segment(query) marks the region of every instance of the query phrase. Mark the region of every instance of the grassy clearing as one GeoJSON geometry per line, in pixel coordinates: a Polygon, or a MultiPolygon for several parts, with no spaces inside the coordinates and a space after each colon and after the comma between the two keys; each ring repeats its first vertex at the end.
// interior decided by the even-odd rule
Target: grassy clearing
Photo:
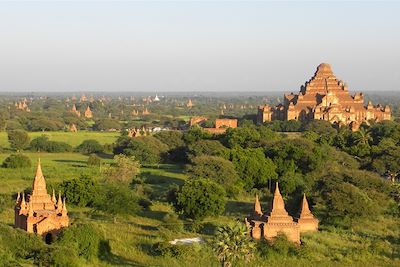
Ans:
{"type": "MultiPolygon", "coordinates": [[[[80,131],[76,133],[69,132],[53,131],[47,132],[30,132],[28,133],[31,139],[38,137],[42,135],[47,135],[51,141],[59,141],[67,143],[74,147],[82,143],[82,141],[89,139],[93,139],[97,140],[100,144],[110,144],[114,142],[119,137],[120,133],[118,132],[102,132],[84,131],[80,131]]],[[[0,147],[9,148],[8,138],[6,132],[0,132],[0,147]]]]}

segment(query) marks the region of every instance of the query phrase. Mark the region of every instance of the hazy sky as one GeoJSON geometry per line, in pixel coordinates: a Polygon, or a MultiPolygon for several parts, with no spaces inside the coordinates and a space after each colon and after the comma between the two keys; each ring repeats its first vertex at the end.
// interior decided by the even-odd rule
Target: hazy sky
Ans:
{"type": "Polygon", "coordinates": [[[348,82],[350,91],[373,90],[400,90],[400,3],[390,2],[216,2],[90,2],[0,2],[0,91],[56,91],[123,90],[159,92],[168,91],[298,91],[299,87],[312,76],[317,65],[322,62],[330,63],[338,78],[348,82]]]}

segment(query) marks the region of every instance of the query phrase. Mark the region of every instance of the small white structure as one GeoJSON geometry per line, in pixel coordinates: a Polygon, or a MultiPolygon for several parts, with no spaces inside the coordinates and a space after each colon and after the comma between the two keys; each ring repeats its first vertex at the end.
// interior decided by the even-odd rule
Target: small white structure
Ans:
{"type": "Polygon", "coordinates": [[[175,245],[179,243],[186,244],[200,243],[204,243],[204,240],[200,237],[196,237],[194,238],[190,238],[174,239],[173,241],[169,241],[169,243],[175,245]]]}
{"type": "Polygon", "coordinates": [[[156,102],[160,101],[160,100],[157,94],[156,95],[153,101],[156,102]]]}

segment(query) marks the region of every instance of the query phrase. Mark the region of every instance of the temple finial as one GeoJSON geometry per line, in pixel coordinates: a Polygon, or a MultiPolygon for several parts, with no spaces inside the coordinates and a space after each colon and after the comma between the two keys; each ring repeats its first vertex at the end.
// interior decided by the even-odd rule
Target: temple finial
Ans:
{"type": "Polygon", "coordinates": [[[33,212],[32,201],[29,201],[28,206],[28,217],[32,217],[33,216],[33,212]]]}
{"type": "Polygon", "coordinates": [[[263,212],[262,214],[261,203],[260,205],[258,194],[256,194],[255,202],[254,207],[254,211],[256,215],[262,216],[263,212]]]}
{"type": "Polygon", "coordinates": [[[55,195],[55,191],[53,187],[52,197],[52,201],[55,205],[56,204],[56,200],[57,202],[55,195]]]}
{"type": "Polygon", "coordinates": [[[45,180],[42,170],[41,165],[41,161],[39,157],[38,161],[35,178],[34,179],[32,189],[32,195],[47,195],[46,183],[45,180]]]}

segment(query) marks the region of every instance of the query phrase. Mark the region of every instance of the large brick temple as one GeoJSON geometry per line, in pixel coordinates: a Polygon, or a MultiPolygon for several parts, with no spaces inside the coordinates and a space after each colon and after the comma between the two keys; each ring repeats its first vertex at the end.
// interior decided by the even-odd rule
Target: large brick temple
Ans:
{"type": "Polygon", "coordinates": [[[20,228],[30,233],[34,233],[43,236],[47,241],[51,241],[54,235],[57,235],[61,229],[69,225],[69,220],[66,207],[65,199],[62,201],[60,193],[57,200],[55,196],[54,189],[51,197],[47,192],[46,183],[39,160],[32,188],[32,193],[25,198],[25,194],[23,192],[22,197],[18,192],[15,208],[15,227],[20,228]]]}
{"type": "Polygon", "coordinates": [[[296,120],[305,121],[314,119],[317,120],[324,120],[341,125],[346,125],[350,126],[352,130],[357,130],[362,122],[366,122],[370,120],[379,121],[391,119],[391,111],[389,106],[374,105],[370,102],[364,107],[364,97],[363,93],[356,93],[350,96],[347,84],[336,78],[329,64],[323,63],[318,66],[313,77],[302,86],[298,94],[285,94],[283,103],[273,107],[268,105],[258,106],[258,112],[257,119],[260,124],[267,121],[278,120],[296,120]]]}

